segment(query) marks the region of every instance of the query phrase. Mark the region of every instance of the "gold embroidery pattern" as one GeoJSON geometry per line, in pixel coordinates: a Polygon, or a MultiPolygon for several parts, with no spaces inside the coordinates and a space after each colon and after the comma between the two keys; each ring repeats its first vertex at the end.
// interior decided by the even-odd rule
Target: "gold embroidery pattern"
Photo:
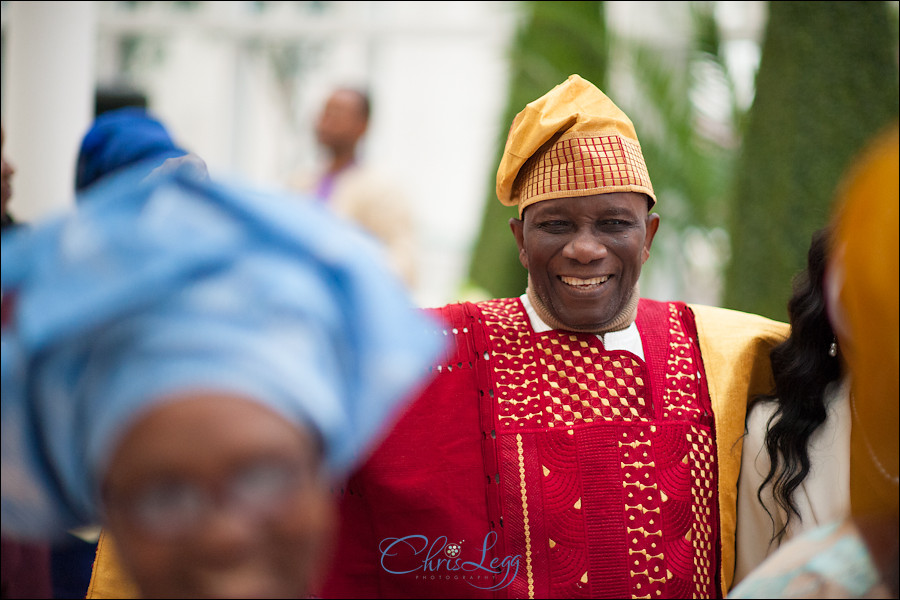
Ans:
{"type": "Polygon", "coordinates": [[[713,534],[713,525],[714,513],[713,504],[715,500],[713,484],[714,479],[713,440],[709,432],[693,425],[688,436],[692,483],[691,487],[693,522],[691,532],[694,551],[694,590],[700,595],[696,597],[712,597],[715,593],[714,584],[715,574],[712,567],[711,558],[715,553],[713,534]]]}
{"type": "Polygon", "coordinates": [[[493,368],[497,383],[498,416],[501,427],[568,427],[597,420],[616,421],[650,420],[652,412],[641,363],[629,356],[603,356],[600,350],[574,335],[553,332],[540,336],[534,348],[524,343],[531,333],[526,317],[518,307],[516,299],[503,299],[480,303],[491,341],[493,368]],[[538,372],[548,388],[540,397],[538,389],[538,372]]]}
{"type": "MultiPolygon", "coordinates": [[[[670,342],[657,417],[663,425],[656,425],[644,363],[622,352],[606,355],[583,336],[558,332],[533,334],[516,298],[479,303],[491,346],[490,367],[494,374],[493,392],[500,426],[513,434],[517,428],[556,428],[572,435],[574,425],[593,422],[619,423],[618,455],[625,502],[622,508],[626,526],[626,548],[629,558],[629,581],[633,597],[661,598],[676,588],[696,597],[714,596],[716,542],[714,441],[706,421],[710,416],[702,409],[700,365],[694,360],[695,347],[682,324],[677,306],[668,306],[670,342]],[[678,528],[680,544],[668,546],[671,522],[662,523],[661,510],[674,493],[683,510],[678,528]],[[671,480],[661,481],[654,455],[678,445],[684,470],[670,470],[671,480]],[[667,568],[674,559],[680,565],[674,574],[667,568]]],[[[532,541],[551,551],[551,556],[565,556],[572,541],[554,535],[533,541],[529,512],[522,434],[516,435],[518,457],[506,468],[519,470],[519,498],[509,497],[513,507],[519,503],[524,519],[523,527],[529,597],[534,597],[533,570],[541,571],[544,559],[532,557],[532,541]]],[[[531,507],[549,508],[547,490],[531,490],[531,507]]],[[[581,568],[557,584],[563,587],[586,585],[580,578],[585,571],[581,568]]],[[[579,500],[578,487],[566,488],[567,507],[575,507],[579,500]]],[[[552,464],[544,462],[536,468],[546,477],[555,472],[552,464]]]]}
{"type": "Polygon", "coordinates": [[[526,569],[529,593],[528,598],[534,598],[534,584],[532,566],[532,559],[530,529],[526,486],[524,456],[522,440],[521,434],[516,434],[521,495],[523,513],[524,531],[526,550],[526,569]]]}
{"type": "Polygon", "coordinates": [[[577,424],[601,420],[611,421],[618,420],[633,421],[651,419],[649,403],[645,396],[646,390],[641,366],[634,358],[627,356],[610,357],[601,355],[599,349],[573,335],[555,334],[538,340],[538,354],[546,368],[545,380],[550,389],[545,392],[545,403],[552,419],[547,425],[570,427],[577,424]],[[604,389],[606,393],[598,394],[599,389],[604,389]]]}
{"type": "Polygon", "coordinates": [[[692,353],[693,340],[685,334],[678,315],[678,308],[673,304],[668,304],[670,333],[674,340],[670,346],[670,352],[667,361],[665,390],[663,394],[663,418],[689,419],[698,420],[702,411],[697,401],[699,385],[699,373],[693,364],[692,353]]]}
{"type": "MultiPolygon", "coordinates": [[[[660,597],[665,588],[666,579],[663,546],[662,520],[660,515],[661,497],[654,475],[655,464],[651,457],[651,442],[646,428],[629,428],[623,432],[618,444],[621,460],[625,498],[626,541],[629,558],[629,572],[635,597],[660,597]]],[[[655,432],[655,426],[649,426],[649,432],[655,432]]]]}
{"type": "Polygon", "coordinates": [[[501,299],[480,303],[491,344],[492,352],[491,357],[493,370],[495,374],[499,422],[501,427],[524,426],[540,426],[542,422],[543,410],[537,390],[532,382],[536,381],[537,366],[534,351],[529,344],[522,343],[532,334],[527,319],[517,305],[517,299],[501,299]]]}
{"type": "Polygon", "coordinates": [[[623,189],[627,186],[638,186],[653,190],[639,145],[635,141],[614,133],[604,135],[575,134],[558,140],[549,151],[538,155],[523,167],[518,188],[523,199],[548,195],[559,196],[568,191],[586,190],[623,189]]]}
{"type": "Polygon", "coordinates": [[[676,304],[668,306],[671,344],[668,357],[663,402],[663,418],[692,421],[690,432],[685,434],[689,447],[687,459],[689,463],[692,523],[685,539],[689,541],[693,550],[693,589],[697,597],[710,597],[715,594],[712,562],[715,555],[714,530],[714,495],[713,482],[715,477],[714,444],[710,431],[699,425],[705,415],[700,404],[700,371],[693,359],[693,340],[684,332],[676,304]]]}

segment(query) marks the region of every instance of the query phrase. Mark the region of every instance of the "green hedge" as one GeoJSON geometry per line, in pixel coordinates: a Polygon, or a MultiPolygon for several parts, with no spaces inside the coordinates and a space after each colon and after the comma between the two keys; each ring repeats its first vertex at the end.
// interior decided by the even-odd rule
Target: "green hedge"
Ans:
{"type": "Polygon", "coordinates": [[[733,256],[726,273],[723,305],[786,321],[793,277],[804,268],[811,234],[829,221],[836,185],[854,157],[871,137],[898,116],[897,41],[895,24],[886,2],[770,2],[768,23],[756,83],[755,99],[749,114],[736,174],[730,228],[733,256]]]}

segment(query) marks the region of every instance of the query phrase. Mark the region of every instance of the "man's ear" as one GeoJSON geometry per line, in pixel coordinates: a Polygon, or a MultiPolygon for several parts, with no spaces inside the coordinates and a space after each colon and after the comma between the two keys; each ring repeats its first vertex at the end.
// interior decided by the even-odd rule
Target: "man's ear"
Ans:
{"type": "Polygon", "coordinates": [[[660,220],[660,216],[654,212],[648,215],[646,223],[646,232],[643,250],[642,253],[642,264],[644,264],[649,257],[652,243],[659,226],[660,220]]]}
{"type": "Polygon", "coordinates": [[[519,261],[526,270],[528,269],[528,262],[527,255],[524,244],[524,221],[516,218],[510,218],[509,223],[510,228],[516,240],[517,245],[519,249],[519,261]]]}

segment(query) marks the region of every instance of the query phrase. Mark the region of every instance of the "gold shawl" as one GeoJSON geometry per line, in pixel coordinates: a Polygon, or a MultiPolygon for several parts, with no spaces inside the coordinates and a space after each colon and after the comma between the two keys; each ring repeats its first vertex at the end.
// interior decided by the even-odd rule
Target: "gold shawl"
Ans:
{"type": "Polygon", "coordinates": [[[747,403],[754,395],[772,392],[774,386],[769,359],[769,351],[789,335],[789,325],[759,316],[726,309],[691,304],[696,321],[701,352],[708,381],[710,395],[715,418],[716,443],[718,451],[718,479],[720,530],[722,556],[720,565],[723,594],[727,593],[733,580],[735,561],[735,540],[738,482],[747,403]]]}

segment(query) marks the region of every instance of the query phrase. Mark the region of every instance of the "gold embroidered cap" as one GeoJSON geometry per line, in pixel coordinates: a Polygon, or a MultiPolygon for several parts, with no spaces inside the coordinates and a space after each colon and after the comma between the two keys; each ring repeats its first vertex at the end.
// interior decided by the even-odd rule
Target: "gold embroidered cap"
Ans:
{"type": "Polygon", "coordinates": [[[630,191],[647,194],[651,199],[651,208],[656,199],[633,124],[629,118],[598,88],[578,75],[574,74],[542,97],[528,104],[513,120],[497,175],[496,190],[499,201],[506,206],[518,206],[520,218],[525,207],[536,202],[555,198],[583,196],[604,193],[630,191]]]}

